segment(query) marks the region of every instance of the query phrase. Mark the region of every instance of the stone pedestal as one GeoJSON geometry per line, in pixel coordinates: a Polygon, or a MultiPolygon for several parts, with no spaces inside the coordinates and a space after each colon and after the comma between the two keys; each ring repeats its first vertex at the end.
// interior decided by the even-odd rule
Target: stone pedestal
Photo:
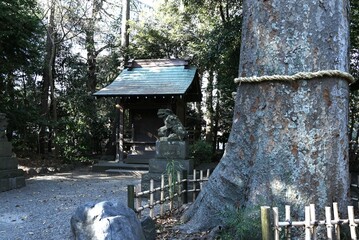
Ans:
{"type": "MultiPolygon", "coordinates": [[[[25,186],[25,181],[24,172],[18,169],[18,163],[17,158],[13,157],[12,148],[12,143],[8,142],[5,136],[4,132],[0,133],[0,192],[7,191],[12,189],[19,188],[25,186]]],[[[0,127],[0,131],[3,131],[5,130],[0,127]]],[[[3,121],[2,123],[3,127],[5,125],[3,121]]]]}
{"type": "Polygon", "coordinates": [[[161,181],[161,175],[164,174],[166,183],[167,185],[167,168],[168,164],[173,162],[176,170],[181,172],[185,169],[190,175],[193,171],[193,160],[188,158],[188,152],[189,154],[188,146],[188,142],[184,141],[156,141],[156,157],[149,160],[149,172],[142,175],[141,185],[142,191],[148,190],[149,188],[150,179],[153,179],[155,187],[160,187],[161,181]]]}
{"type": "Polygon", "coordinates": [[[188,142],[186,141],[157,141],[156,144],[156,159],[178,160],[183,160],[188,158],[189,153],[188,142]]]}

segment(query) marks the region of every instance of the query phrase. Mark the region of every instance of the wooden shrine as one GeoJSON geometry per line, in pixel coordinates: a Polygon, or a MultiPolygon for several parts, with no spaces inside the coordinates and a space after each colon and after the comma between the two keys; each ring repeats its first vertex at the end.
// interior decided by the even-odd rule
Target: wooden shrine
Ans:
{"type": "Polygon", "coordinates": [[[157,138],[157,131],[163,124],[163,120],[157,116],[158,109],[171,109],[179,118],[185,127],[186,125],[186,107],[188,102],[200,102],[202,97],[197,69],[189,65],[188,61],[181,59],[150,59],[145,60],[136,60],[130,61],[128,65],[121,73],[111,84],[95,93],[95,97],[114,97],[116,102],[116,110],[118,114],[117,128],[116,159],[128,163],[148,163],[149,159],[154,158],[155,154],[155,145],[157,138]]]}

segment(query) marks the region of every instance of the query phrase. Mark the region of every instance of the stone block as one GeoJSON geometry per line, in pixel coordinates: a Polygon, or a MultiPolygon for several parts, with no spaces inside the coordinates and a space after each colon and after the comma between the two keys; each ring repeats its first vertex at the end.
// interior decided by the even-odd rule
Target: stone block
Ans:
{"type": "MultiPolygon", "coordinates": [[[[169,162],[173,161],[171,160],[163,159],[150,159],[149,162],[149,172],[152,173],[162,174],[166,174],[166,170],[169,162]]],[[[188,173],[189,175],[193,170],[193,161],[192,159],[189,159],[185,160],[173,160],[174,161],[174,165],[177,171],[179,171],[186,170],[188,173]]]]}
{"type": "Polygon", "coordinates": [[[18,188],[20,188],[26,185],[24,176],[20,176],[16,177],[6,178],[0,179],[0,192],[6,191],[18,188]]]}
{"type": "Polygon", "coordinates": [[[24,171],[20,169],[9,169],[7,170],[0,170],[0,179],[9,178],[17,177],[22,176],[24,176],[24,171]]]}
{"type": "Polygon", "coordinates": [[[0,170],[15,169],[19,168],[18,167],[18,162],[16,158],[10,157],[1,157],[0,155],[0,170]]]}
{"type": "Polygon", "coordinates": [[[188,142],[184,141],[157,141],[156,144],[156,158],[159,159],[169,159],[167,160],[176,159],[188,159],[189,153],[188,142]]]}
{"type": "Polygon", "coordinates": [[[10,142],[0,141],[0,157],[11,157],[13,153],[12,152],[12,144],[10,142]]]}
{"type": "Polygon", "coordinates": [[[8,178],[4,179],[0,179],[0,192],[6,191],[10,190],[10,183],[8,178]]]}
{"type": "Polygon", "coordinates": [[[26,186],[25,177],[23,176],[19,176],[17,177],[16,178],[16,188],[20,188],[26,186]]]}
{"type": "Polygon", "coordinates": [[[145,173],[141,175],[141,191],[145,191],[150,189],[150,180],[153,179],[154,181],[154,186],[155,188],[160,186],[161,180],[161,174],[157,174],[145,173]]]}
{"type": "Polygon", "coordinates": [[[146,240],[155,240],[157,235],[156,230],[156,221],[150,217],[149,216],[145,216],[142,220],[141,218],[141,224],[143,231],[146,240]]]}

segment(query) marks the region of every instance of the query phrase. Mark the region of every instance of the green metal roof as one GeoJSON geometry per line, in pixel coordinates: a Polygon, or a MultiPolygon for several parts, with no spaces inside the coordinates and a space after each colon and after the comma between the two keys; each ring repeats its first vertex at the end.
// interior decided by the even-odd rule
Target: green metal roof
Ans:
{"type": "Polygon", "coordinates": [[[156,95],[182,95],[186,93],[196,76],[196,67],[180,66],[151,66],[137,67],[124,69],[118,77],[108,86],[94,93],[95,96],[123,96],[156,95]]]}

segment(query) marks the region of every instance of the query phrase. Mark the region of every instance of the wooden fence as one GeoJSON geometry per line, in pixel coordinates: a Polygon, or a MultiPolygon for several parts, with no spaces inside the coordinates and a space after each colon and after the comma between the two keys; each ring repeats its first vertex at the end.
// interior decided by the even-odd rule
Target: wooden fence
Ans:
{"type": "Polygon", "coordinates": [[[270,207],[266,206],[261,206],[262,240],[279,240],[281,231],[284,236],[284,239],[291,239],[291,232],[293,228],[297,228],[304,227],[305,240],[311,240],[322,239],[324,237],[318,238],[318,226],[325,226],[326,230],[326,239],[332,239],[341,240],[341,225],[348,225],[350,232],[350,239],[357,239],[356,229],[359,219],[354,219],[354,210],[353,206],[348,206],[348,219],[342,219],[339,217],[338,204],[333,202],[333,212],[331,207],[325,207],[325,220],[318,220],[316,217],[316,212],[314,204],[305,207],[305,219],[302,221],[294,221],[291,219],[290,206],[285,206],[285,221],[279,221],[279,214],[277,206],[272,208],[273,218],[270,215],[270,207]]]}
{"type": "Polygon", "coordinates": [[[351,186],[350,184],[351,190],[351,196],[352,194],[351,200],[354,202],[356,202],[356,206],[357,206],[359,210],[359,175],[357,175],[355,179],[356,180],[351,181],[351,186]],[[354,182],[356,183],[353,183],[354,182]]]}
{"type": "Polygon", "coordinates": [[[141,186],[128,185],[128,206],[136,212],[140,218],[142,213],[145,209],[149,209],[149,217],[154,218],[163,217],[167,212],[175,209],[184,204],[188,203],[188,197],[190,196],[192,201],[194,201],[198,194],[202,189],[203,185],[208,179],[211,173],[210,168],[205,171],[201,170],[193,170],[193,178],[189,180],[187,171],[177,172],[176,176],[168,175],[168,184],[165,184],[165,174],[161,175],[161,183],[160,187],[155,188],[153,179],[150,180],[149,190],[141,192],[141,186]],[[159,195],[159,199],[155,200],[155,195],[159,195]],[[143,201],[148,204],[143,205],[143,201]]]}

